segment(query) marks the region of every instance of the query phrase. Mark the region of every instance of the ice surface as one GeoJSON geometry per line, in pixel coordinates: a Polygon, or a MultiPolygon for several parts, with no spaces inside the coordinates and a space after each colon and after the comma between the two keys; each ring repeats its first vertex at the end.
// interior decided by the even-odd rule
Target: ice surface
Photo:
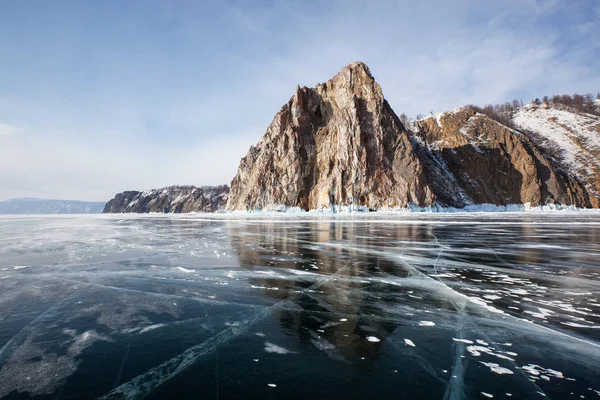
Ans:
{"type": "Polygon", "coordinates": [[[565,211],[559,213],[397,214],[378,213],[273,215],[267,214],[50,217],[26,216],[0,218],[0,397],[71,396],[83,398],[195,398],[199,397],[262,398],[276,393],[283,398],[296,398],[301,387],[304,397],[317,398],[332,392],[343,398],[395,398],[400,391],[408,398],[439,399],[481,398],[486,393],[503,399],[508,386],[513,398],[565,398],[596,395],[600,353],[600,213],[565,211]]]}

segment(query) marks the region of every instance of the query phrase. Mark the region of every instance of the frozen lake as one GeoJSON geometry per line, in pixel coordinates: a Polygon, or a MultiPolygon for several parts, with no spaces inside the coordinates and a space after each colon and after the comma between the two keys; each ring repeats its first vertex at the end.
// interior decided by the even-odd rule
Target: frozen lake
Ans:
{"type": "Polygon", "coordinates": [[[343,216],[318,215],[40,216],[0,216],[0,399],[196,399],[200,398],[307,399],[600,399],[600,212],[557,212],[553,213],[445,214],[354,214],[343,216]]]}

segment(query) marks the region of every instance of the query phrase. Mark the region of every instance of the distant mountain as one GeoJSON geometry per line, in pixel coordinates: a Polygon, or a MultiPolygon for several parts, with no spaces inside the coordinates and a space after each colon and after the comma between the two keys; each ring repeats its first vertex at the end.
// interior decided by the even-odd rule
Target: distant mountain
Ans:
{"type": "Polygon", "coordinates": [[[101,213],[105,204],[104,202],[89,202],[81,201],[59,200],[32,198],[16,198],[4,201],[0,201],[0,214],[86,214],[101,213]]]}
{"type": "Polygon", "coordinates": [[[178,213],[201,212],[214,212],[224,207],[227,201],[229,193],[229,188],[226,184],[219,186],[206,186],[202,187],[188,186],[174,186],[142,192],[138,191],[126,191],[118,194],[105,205],[103,213],[178,213]]]}

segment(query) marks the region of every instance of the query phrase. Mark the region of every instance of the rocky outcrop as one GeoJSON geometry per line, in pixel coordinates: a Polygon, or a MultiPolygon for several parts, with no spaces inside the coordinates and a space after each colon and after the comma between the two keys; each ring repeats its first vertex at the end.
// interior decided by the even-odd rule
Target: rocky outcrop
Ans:
{"type": "Polygon", "coordinates": [[[513,122],[541,148],[547,153],[558,159],[561,165],[581,181],[590,195],[590,199],[594,207],[600,207],[600,116],[581,112],[560,104],[536,104],[532,103],[524,106],[516,112],[513,122]]]}
{"type": "Polygon", "coordinates": [[[591,207],[595,198],[589,194],[581,183],[562,169],[554,160],[542,153],[528,137],[519,131],[511,129],[469,107],[465,107],[418,121],[419,133],[430,149],[443,163],[456,179],[470,203],[476,204],[487,203],[499,205],[531,203],[532,207],[547,204],[575,205],[579,207],[591,207]]]}
{"type": "Polygon", "coordinates": [[[423,166],[405,128],[384,98],[381,90],[365,64],[357,62],[347,66],[332,79],[313,88],[299,88],[289,101],[276,115],[263,138],[241,161],[237,174],[232,182],[228,209],[235,210],[267,209],[283,205],[309,210],[341,206],[364,206],[376,209],[387,207],[405,207],[409,204],[430,205],[436,201],[436,197],[426,179],[423,166]]]}
{"type": "Polygon", "coordinates": [[[527,136],[467,107],[419,121],[413,131],[409,131],[402,124],[383,96],[382,91],[365,64],[358,62],[346,66],[330,80],[313,88],[299,87],[289,101],[276,115],[263,137],[242,160],[232,183],[227,208],[231,210],[275,209],[281,206],[296,207],[306,210],[341,206],[364,207],[374,209],[406,207],[410,205],[463,207],[472,204],[488,203],[501,205],[529,203],[534,206],[550,203],[583,207],[597,206],[585,187],[551,158],[545,155],[527,136]]]}
{"type": "Polygon", "coordinates": [[[152,212],[163,213],[215,212],[223,208],[227,201],[229,193],[229,188],[226,184],[219,186],[206,186],[202,187],[186,186],[173,186],[165,188],[142,192],[136,191],[127,191],[117,194],[113,199],[108,202],[104,208],[104,213],[148,213],[152,212]]]}

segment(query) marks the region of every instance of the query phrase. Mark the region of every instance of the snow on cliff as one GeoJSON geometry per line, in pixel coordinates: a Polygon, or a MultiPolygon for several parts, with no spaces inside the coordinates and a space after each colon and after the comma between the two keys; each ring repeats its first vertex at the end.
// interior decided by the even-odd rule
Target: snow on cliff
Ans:
{"type": "Polygon", "coordinates": [[[600,182],[594,178],[600,176],[600,117],[589,114],[572,112],[563,107],[544,104],[540,105],[528,104],[518,111],[514,117],[515,124],[525,130],[531,131],[539,135],[559,149],[562,159],[561,161],[568,170],[576,175],[578,179],[584,183],[589,191],[596,195],[600,195],[600,182]]]}

